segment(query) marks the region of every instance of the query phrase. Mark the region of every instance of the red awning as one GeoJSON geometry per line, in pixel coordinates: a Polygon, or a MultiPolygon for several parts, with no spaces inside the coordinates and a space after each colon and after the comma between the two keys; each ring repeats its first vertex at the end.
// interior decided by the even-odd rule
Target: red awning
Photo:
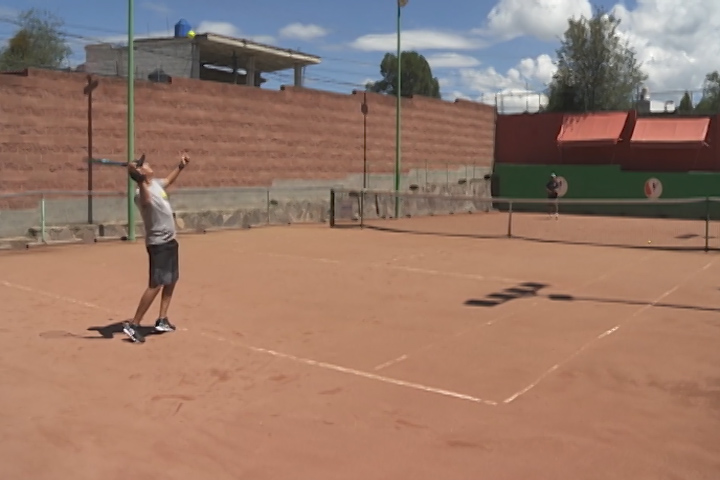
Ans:
{"type": "Polygon", "coordinates": [[[690,146],[699,146],[706,145],[705,141],[708,131],[710,118],[643,118],[637,120],[634,129],[631,139],[631,143],[636,146],[648,146],[652,147],[685,145],[690,146]]]}
{"type": "Polygon", "coordinates": [[[574,115],[566,115],[563,120],[563,124],[557,138],[557,142],[562,146],[586,146],[613,145],[618,143],[627,120],[627,112],[603,112],[590,114],[574,115]]]}

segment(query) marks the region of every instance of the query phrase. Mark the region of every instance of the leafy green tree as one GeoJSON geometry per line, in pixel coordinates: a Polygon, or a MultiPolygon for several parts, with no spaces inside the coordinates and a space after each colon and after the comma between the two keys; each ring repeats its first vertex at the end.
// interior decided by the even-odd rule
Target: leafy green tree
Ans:
{"type": "Polygon", "coordinates": [[[681,100],[677,109],[677,112],[681,114],[688,114],[693,112],[693,108],[692,99],[690,94],[687,90],[683,96],[681,100]]]}
{"type": "Polygon", "coordinates": [[[31,8],[18,15],[16,24],[20,29],[10,38],[5,47],[0,48],[0,70],[21,70],[29,67],[44,68],[59,68],[66,64],[71,51],[62,29],[64,22],[52,13],[31,8]]]}
{"type": "Polygon", "coordinates": [[[701,99],[695,107],[695,111],[698,113],[707,114],[717,114],[720,110],[720,73],[717,71],[707,74],[705,80],[703,88],[703,94],[701,99]]]}
{"type": "MultiPolygon", "coordinates": [[[[433,76],[431,68],[424,56],[415,51],[403,52],[401,56],[402,60],[401,70],[402,80],[401,85],[403,97],[417,95],[435,98],[441,98],[438,79],[433,76]]],[[[367,84],[366,90],[391,95],[397,95],[397,55],[386,53],[380,65],[381,80],[367,84]]]]}
{"type": "Polygon", "coordinates": [[[574,112],[625,110],[632,107],[633,99],[647,78],[636,57],[636,53],[627,42],[622,39],[618,32],[620,20],[604,10],[597,7],[591,18],[570,19],[557,53],[557,71],[548,88],[548,110],[574,112]]]}

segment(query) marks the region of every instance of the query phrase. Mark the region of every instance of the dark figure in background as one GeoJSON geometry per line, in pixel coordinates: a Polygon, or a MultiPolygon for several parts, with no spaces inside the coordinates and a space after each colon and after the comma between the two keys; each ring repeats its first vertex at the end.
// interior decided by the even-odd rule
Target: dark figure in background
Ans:
{"type": "Polygon", "coordinates": [[[547,194],[549,199],[551,200],[549,204],[549,214],[551,217],[553,216],[557,219],[559,215],[559,211],[557,199],[558,199],[558,190],[560,186],[558,182],[556,174],[552,173],[549,180],[546,185],[547,194]]]}

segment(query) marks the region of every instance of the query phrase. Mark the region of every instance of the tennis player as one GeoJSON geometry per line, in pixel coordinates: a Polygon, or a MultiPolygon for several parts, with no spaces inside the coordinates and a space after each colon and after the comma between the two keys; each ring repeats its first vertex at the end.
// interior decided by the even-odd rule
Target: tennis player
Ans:
{"type": "Polygon", "coordinates": [[[149,259],[149,283],[141,298],[133,319],[123,323],[123,331],[133,342],[140,343],[146,341],[140,330],[141,321],[161,290],[162,291],[159,316],[155,323],[155,330],[161,332],[172,332],[177,328],[169,322],[168,311],[175,287],[179,277],[179,248],[177,240],[174,214],[165,190],[172,185],[189,162],[189,157],[183,154],[177,167],[164,179],[155,178],[153,169],[143,158],[128,165],[129,174],[138,186],[134,200],[141,213],[145,229],[145,241],[149,259]]]}
{"type": "Polygon", "coordinates": [[[549,214],[551,217],[553,216],[557,219],[559,215],[559,208],[557,200],[559,195],[558,194],[559,184],[555,173],[551,173],[550,180],[546,183],[546,187],[548,198],[550,201],[549,206],[549,214]]]}

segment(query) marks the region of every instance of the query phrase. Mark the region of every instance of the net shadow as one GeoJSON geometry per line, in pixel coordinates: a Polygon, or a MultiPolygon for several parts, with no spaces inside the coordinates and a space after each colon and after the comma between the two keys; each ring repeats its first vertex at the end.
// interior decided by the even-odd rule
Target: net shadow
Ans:
{"type": "Polygon", "coordinates": [[[720,312],[720,308],[716,307],[711,307],[670,303],[640,301],[621,299],[604,298],[587,296],[577,296],[566,294],[551,294],[546,297],[552,301],[563,302],[582,302],[608,304],[617,304],[635,306],[649,306],[655,308],[663,308],[683,310],[701,311],[706,312],[720,312]]]}

